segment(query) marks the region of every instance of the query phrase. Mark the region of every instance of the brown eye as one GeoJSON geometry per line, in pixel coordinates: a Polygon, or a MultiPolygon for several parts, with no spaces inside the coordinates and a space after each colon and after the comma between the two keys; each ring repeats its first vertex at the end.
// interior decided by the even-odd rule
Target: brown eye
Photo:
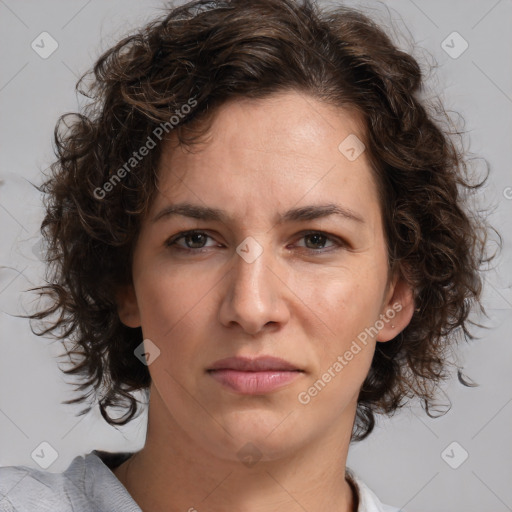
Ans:
{"type": "Polygon", "coordinates": [[[203,248],[205,243],[206,243],[207,238],[210,238],[208,236],[202,233],[191,233],[193,234],[186,235],[182,237],[186,244],[188,248],[203,248]]]}
{"type": "Polygon", "coordinates": [[[302,237],[301,240],[306,240],[304,245],[299,245],[299,247],[304,247],[308,251],[312,253],[325,253],[347,245],[341,240],[324,232],[314,231],[301,233],[302,237]]]}
{"type": "Polygon", "coordinates": [[[327,243],[328,239],[326,236],[320,233],[315,233],[311,234],[305,235],[304,239],[306,240],[310,240],[311,242],[310,247],[306,242],[306,247],[310,249],[320,249],[324,248],[323,246],[327,243]]]}
{"type": "Polygon", "coordinates": [[[199,231],[186,231],[178,234],[165,242],[165,246],[184,251],[199,252],[203,249],[208,249],[214,245],[206,246],[208,239],[212,239],[207,233],[199,231]],[[178,243],[179,241],[183,241],[183,243],[178,243]]]}

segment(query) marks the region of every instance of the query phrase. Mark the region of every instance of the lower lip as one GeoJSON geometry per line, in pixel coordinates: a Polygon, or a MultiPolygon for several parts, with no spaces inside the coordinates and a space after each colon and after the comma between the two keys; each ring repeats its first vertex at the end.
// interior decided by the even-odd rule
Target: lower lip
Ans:
{"type": "Polygon", "coordinates": [[[262,371],[252,372],[224,369],[222,370],[210,370],[208,373],[217,381],[234,391],[239,393],[256,395],[273,391],[289,383],[303,373],[299,371],[262,371]]]}

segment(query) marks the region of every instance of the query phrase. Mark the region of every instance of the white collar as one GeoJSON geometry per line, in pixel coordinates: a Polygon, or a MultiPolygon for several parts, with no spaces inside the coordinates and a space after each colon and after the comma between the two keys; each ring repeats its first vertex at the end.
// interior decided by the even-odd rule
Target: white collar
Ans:
{"type": "Polygon", "coordinates": [[[371,489],[363,482],[361,478],[354,473],[350,468],[346,468],[346,476],[354,485],[359,498],[359,502],[357,512],[400,512],[402,511],[398,508],[383,504],[371,489]]]}

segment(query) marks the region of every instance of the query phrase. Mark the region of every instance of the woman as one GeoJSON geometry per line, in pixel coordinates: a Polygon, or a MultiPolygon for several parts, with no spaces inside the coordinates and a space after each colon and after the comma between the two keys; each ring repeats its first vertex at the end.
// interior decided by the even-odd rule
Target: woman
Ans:
{"type": "Polygon", "coordinates": [[[115,455],[97,452],[77,457],[63,474],[52,474],[21,467],[0,468],[3,510],[200,511],[397,511],[381,503],[359,477],[345,467],[350,442],[363,439],[373,431],[375,413],[392,414],[407,398],[418,397],[427,407],[446,372],[445,352],[461,333],[470,338],[468,313],[479,302],[481,283],[478,271],[484,255],[485,225],[465,212],[463,189],[469,189],[463,156],[418,97],[423,78],[416,60],[396,48],[382,30],[359,12],[346,8],[322,12],[314,4],[283,0],[194,2],[175,9],[106,52],[95,65],[93,82],[87,94],[94,100],[80,116],[64,119],[56,132],[57,158],[45,186],[47,212],[43,225],[51,271],[49,285],[42,290],[54,303],[32,317],[54,321],[40,332],[75,342],[68,353],[81,356],[67,372],[85,377],[80,392],[92,385],[104,417],[111,424],[126,424],[141,410],[132,392],[146,390],[150,398],[145,448],[134,454],[115,455]],[[125,407],[123,416],[112,415],[112,407],[125,407]]]}

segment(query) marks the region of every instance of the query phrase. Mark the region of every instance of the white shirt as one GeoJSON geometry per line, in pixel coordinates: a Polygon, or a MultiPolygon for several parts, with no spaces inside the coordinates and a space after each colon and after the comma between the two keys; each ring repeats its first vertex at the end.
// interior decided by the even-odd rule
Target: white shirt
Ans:
{"type": "MultiPolygon", "coordinates": [[[[0,467],[0,512],[143,512],[111,470],[94,451],[88,454],[75,457],[67,469],[61,473],[53,473],[24,466],[14,466],[0,467]]],[[[383,505],[375,495],[348,467],[347,474],[356,485],[359,497],[358,512],[401,512],[398,508],[383,505]]]]}

